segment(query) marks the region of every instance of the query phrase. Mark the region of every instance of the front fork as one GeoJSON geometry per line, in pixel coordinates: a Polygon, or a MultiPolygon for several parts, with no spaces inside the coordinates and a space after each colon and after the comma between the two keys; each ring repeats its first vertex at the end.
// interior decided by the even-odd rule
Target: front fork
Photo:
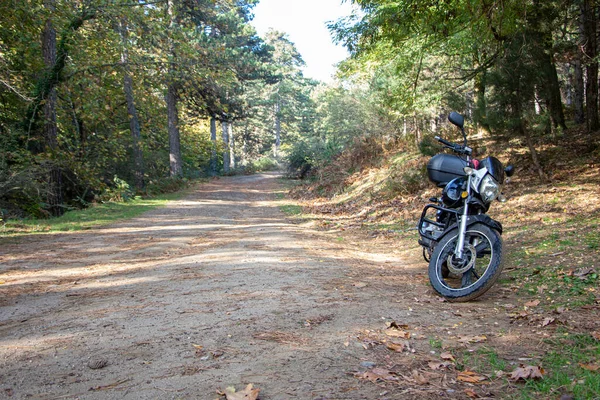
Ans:
{"type": "Polygon", "coordinates": [[[464,252],[465,237],[467,225],[468,215],[468,201],[471,195],[471,186],[472,174],[468,174],[466,193],[466,197],[462,192],[461,195],[464,200],[463,212],[461,216],[459,227],[458,238],[455,250],[455,255],[458,260],[462,260],[464,252]]]}

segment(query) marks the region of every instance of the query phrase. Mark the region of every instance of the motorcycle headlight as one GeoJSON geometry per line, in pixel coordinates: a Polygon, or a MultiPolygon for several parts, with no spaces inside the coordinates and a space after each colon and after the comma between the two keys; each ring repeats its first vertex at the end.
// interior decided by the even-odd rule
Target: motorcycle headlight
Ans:
{"type": "Polygon", "coordinates": [[[500,186],[494,179],[491,175],[486,175],[482,180],[479,191],[482,198],[486,203],[490,203],[498,197],[500,193],[500,186]]]}

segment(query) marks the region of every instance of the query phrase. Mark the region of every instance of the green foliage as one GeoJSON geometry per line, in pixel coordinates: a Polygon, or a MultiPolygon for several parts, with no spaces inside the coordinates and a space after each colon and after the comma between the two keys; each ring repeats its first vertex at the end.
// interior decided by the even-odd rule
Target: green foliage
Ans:
{"type": "Polygon", "coordinates": [[[280,169],[280,166],[278,161],[272,157],[265,156],[251,162],[247,167],[247,171],[253,171],[257,172],[268,171],[274,171],[280,169]]]}
{"type": "Polygon", "coordinates": [[[414,194],[423,189],[428,185],[428,180],[426,170],[426,164],[421,160],[416,160],[416,161],[405,163],[398,167],[392,168],[390,170],[390,174],[386,182],[386,189],[392,196],[399,195],[414,194]]]}
{"type": "Polygon", "coordinates": [[[0,229],[0,237],[4,236],[27,235],[34,233],[52,233],[56,232],[86,230],[91,228],[110,224],[123,219],[133,218],[153,209],[165,205],[167,201],[179,198],[182,194],[182,191],[176,194],[162,195],[157,197],[144,199],[136,198],[126,203],[122,202],[115,202],[97,203],[84,210],[71,211],[58,218],[46,219],[15,219],[6,221],[0,229]]]}
{"type": "Polygon", "coordinates": [[[574,398],[583,399],[597,398],[600,394],[600,374],[585,369],[579,366],[596,362],[600,357],[600,342],[596,340],[589,334],[572,334],[566,333],[563,337],[547,340],[548,344],[552,345],[552,350],[545,354],[541,362],[548,373],[543,379],[538,381],[534,380],[527,382],[521,393],[523,399],[534,399],[547,396],[555,392],[557,388],[567,388],[574,398]]]}
{"type": "Polygon", "coordinates": [[[105,190],[101,197],[101,201],[122,202],[127,202],[134,198],[134,194],[128,183],[115,175],[113,179],[113,185],[105,190]]]}
{"type": "Polygon", "coordinates": [[[441,148],[439,144],[432,135],[425,135],[421,141],[419,142],[418,146],[420,153],[424,156],[433,156],[440,152],[441,148]]]}

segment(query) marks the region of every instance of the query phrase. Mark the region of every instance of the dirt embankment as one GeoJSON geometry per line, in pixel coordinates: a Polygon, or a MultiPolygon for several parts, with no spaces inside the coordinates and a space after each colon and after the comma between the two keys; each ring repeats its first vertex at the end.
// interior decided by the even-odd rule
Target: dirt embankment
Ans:
{"type": "Polygon", "coordinates": [[[440,353],[453,348],[475,348],[483,342],[505,349],[504,358],[518,364],[521,357],[536,358],[535,346],[522,343],[523,336],[543,337],[539,329],[512,323],[502,305],[509,302],[510,290],[499,286],[477,303],[448,305],[432,294],[418,248],[399,249],[392,240],[367,238],[342,232],[328,233],[288,221],[277,207],[285,201],[276,199],[280,186],[274,174],[219,179],[199,186],[184,199],[130,221],[84,232],[2,239],[0,258],[0,397],[27,399],[83,398],[88,399],[215,399],[228,385],[241,389],[250,383],[261,389],[260,399],[333,399],[466,398],[474,390],[485,396],[494,390],[492,386],[472,388],[460,380],[451,360],[440,358],[440,353]]]}

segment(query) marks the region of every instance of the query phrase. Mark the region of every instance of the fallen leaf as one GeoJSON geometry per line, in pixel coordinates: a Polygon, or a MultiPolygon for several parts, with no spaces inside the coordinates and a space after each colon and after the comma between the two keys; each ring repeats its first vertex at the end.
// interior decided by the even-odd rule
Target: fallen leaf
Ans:
{"type": "Polygon", "coordinates": [[[587,364],[579,363],[579,366],[584,369],[591,371],[597,371],[600,369],[600,365],[596,364],[587,364]]]}
{"type": "Polygon", "coordinates": [[[594,272],[594,268],[583,268],[573,273],[573,275],[582,278],[580,277],[584,277],[594,272]]]}
{"type": "Polygon", "coordinates": [[[484,376],[472,371],[466,370],[461,372],[457,375],[457,380],[460,381],[470,383],[479,383],[486,380],[488,378],[484,376]]]}
{"type": "Polygon", "coordinates": [[[527,307],[535,307],[539,305],[540,304],[540,300],[535,300],[528,302],[524,304],[527,307]]]}
{"type": "Polygon", "coordinates": [[[391,350],[396,352],[401,353],[408,348],[407,344],[394,342],[388,342],[390,343],[386,343],[386,347],[391,350]]]}
{"type": "Polygon", "coordinates": [[[595,331],[597,332],[592,332],[591,335],[595,339],[600,341],[600,331],[595,331]]]}
{"type": "Polygon", "coordinates": [[[374,368],[370,370],[356,376],[361,379],[365,379],[375,383],[379,381],[394,381],[398,379],[391,371],[380,368],[374,368]]]}
{"type": "Polygon", "coordinates": [[[538,366],[532,366],[530,365],[526,366],[522,365],[515,369],[512,373],[510,379],[516,381],[522,380],[537,379],[542,379],[545,373],[544,369],[538,366]]]}
{"type": "Polygon", "coordinates": [[[409,328],[410,327],[406,324],[398,324],[397,322],[393,321],[385,324],[389,328],[395,328],[401,330],[408,330],[409,328]]]}
{"type": "Polygon", "coordinates": [[[198,350],[202,350],[203,348],[203,346],[202,345],[192,344],[192,346],[198,350]]]}
{"type": "Polygon", "coordinates": [[[472,336],[460,337],[462,338],[458,339],[458,342],[466,344],[469,343],[477,343],[482,342],[487,340],[487,338],[485,335],[481,335],[479,336],[472,336]]]}
{"type": "Polygon", "coordinates": [[[385,334],[391,337],[397,337],[407,339],[411,338],[410,337],[410,332],[404,331],[406,330],[399,329],[392,327],[389,328],[385,330],[385,334]]]}
{"type": "Polygon", "coordinates": [[[543,327],[547,326],[555,321],[555,318],[548,317],[544,319],[542,323],[542,327],[543,327]]]}
{"type": "Polygon", "coordinates": [[[257,400],[260,391],[261,390],[257,388],[253,388],[253,384],[248,384],[244,390],[240,392],[236,392],[235,387],[228,387],[225,391],[226,400],[257,400]]]}
{"type": "Polygon", "coordinates": [[[542,285],[538,286],[537,290],[539,294],[543,294],[543,293],[547,288],[548,290],[548,286],[546,285],[542,285]]]}
{"type": "Polygon", "coordinates": [[[367,286],[367,284],[363,282],[357,282],[352,285],[353,286],[357,288],[363,288],[367,286]]]}
{"type": "Polygon", "coordinates": [[[421,385],[425,385],[429,383],[429,381],[426,376],[425,376],[422,374],[417,370],[413,370],[412,373],[412,378],[417,384],[421,385]]]}
{"type": "Polygon", "coordinates": [[[554,311],[554,313],[559,314],[563,314],[561,313],[565,312],[565,307],[564,307],[560,306],[562,307],[557,307],[554,311]]]}
{"type": "Polygon", "coordinates": [[[473,399],[481,397],[473,390],[468,388],[464,390],[465,394],[470,398],[474,398],[473,399]]]}
{"type": "Polygon", "coordinates": [[[433,361],[428,363],[429,368],[433,370],[437,370],[447,368],[454,365],[453,364],[453,363],[447,361],[441,362],[435,362],[433,361]]]}
{"type": "Polygon", "coordinates": [[[454,356],[451,353],[447,352],[443,352],[445,353],[441,353],[440,357],[445,360],[454,361],[456,361],[455,360],[454,356]]]}

